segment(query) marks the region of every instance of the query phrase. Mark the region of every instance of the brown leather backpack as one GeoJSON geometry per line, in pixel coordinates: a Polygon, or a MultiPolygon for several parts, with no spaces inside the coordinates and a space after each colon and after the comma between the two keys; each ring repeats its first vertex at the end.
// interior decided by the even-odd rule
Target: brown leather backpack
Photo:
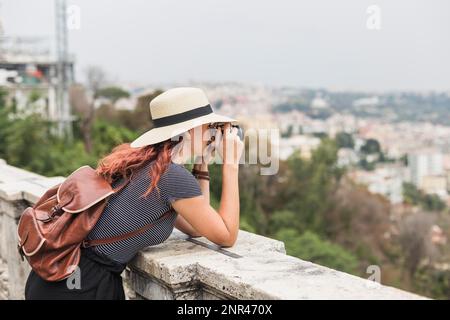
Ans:
{"type": "MultiPolygon", "coordinates": [[[[132,175],[120,186],[115,189],[91,167],[86,165],[79,168],[73,172],[62,182],[47,190],[43,196],[31,207],[26,208],[21,215],[18,225],[18,249],[23,259],[25,257],[35,272],[42,278],[48,281],[58,281],[68,278],[75,271],[80,259],[81,247],[87,248],[93,246],[115,242],[140,234],[148,230],[156,221],[134,231],[114,237],[102,239],[90,240],[86,238],[99,219],[111,195],[118,192],[130,182],[132,175]]],[[[170,210],[160,217],[157,221],[168,216],[170,210]]]]}

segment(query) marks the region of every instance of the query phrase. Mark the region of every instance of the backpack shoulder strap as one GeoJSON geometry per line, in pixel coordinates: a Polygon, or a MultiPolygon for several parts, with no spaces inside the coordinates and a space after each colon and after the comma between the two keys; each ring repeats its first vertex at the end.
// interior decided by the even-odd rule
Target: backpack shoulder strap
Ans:
{"type": "Polygon", "coordinates": [[[164,219],[168,217],[169,213],[173,212],[173,208],[170,209],[170,210],[164,213],[161,217],[154,221],[136,230],[117,236],[107,238],[97,239],[92,240],[88,239],[83,240],[82,245],[82,247],[86,248],[94,246],[102,245],[111,243],[127,239],[132,237],[143,233],[150,229],[155,223],[164,219]]]}
{"type": "Polygon", "coordinates": [[[135,171],[131,171],[131,173],[129,177],[127,178],[125,182],[120,185],[120,186],[113,189],[114,193],[116,193],[123,189],[125,186],[129,184],[133,176],[134,172],[135,171]]]}

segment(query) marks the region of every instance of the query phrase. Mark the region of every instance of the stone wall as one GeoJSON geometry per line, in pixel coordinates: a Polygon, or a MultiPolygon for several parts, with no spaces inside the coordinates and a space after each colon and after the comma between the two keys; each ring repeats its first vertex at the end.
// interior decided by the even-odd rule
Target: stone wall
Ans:
{"type": "MultiPolygon", "coordinates": [[[[123,274],[128,299],[423,299],[423,297],[328,268],[287,255],[283,242],[240,230],[236,244],[230,248],[221,248],[204,238],[191,238],[175,229],[172,235],[162,244],[146,248],[137,254],[123,274]]],[[[0,299],[22,299],[25,281],[30,269],[26,261],[22,262],[16,248],[17,237],[16,228],[19,216],[26,207],[32,205],[49,188],[64,180],[64,176],[48,178],[10,166],[0,159],[0,299]]]]}

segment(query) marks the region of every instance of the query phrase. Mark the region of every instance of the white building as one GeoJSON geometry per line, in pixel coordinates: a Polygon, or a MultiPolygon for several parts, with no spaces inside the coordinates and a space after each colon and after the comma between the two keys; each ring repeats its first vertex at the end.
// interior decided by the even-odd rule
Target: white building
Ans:
{"type": "Polygon", "coordinates": [[[358,99],[353,102],[353,106],[356,107],[360,107],[375,106],[379,104],[380,103],[380,99],[376,96],[371,96],[373,97],[367,97],[358,99]]]}
{"type": "Polygon", "coordinates": [[[344,167],[354,165],[358,163],[360,159],[359,158],[355,150],[354,150],[350,148],[340,148],[337,155],[338,157],[337,161],[337,165],[340,167],[344,167]]]}
{"type": "Polygon", "coordinates": [[[447,186],[447,177],[443,175],[428,175],[423,177],[420,185],[419,188],[428,194],[435,194],[442,198],[442,199],[446,199],[448,197],[447,186]]]}
{"type": "Polygon", "coordinates": [[[321,97],[320,96],[316,96],[311,102],[311,108],[316,109],[324,109],[328,108],[329,105],[327,101],[321,97]]]}
{"type": "Polygon", "coordinates": [[[310,158],[313,151],[320,145],[321,141],[319,138],[313,136],[303,135],[296,135],[294,136],[280,139],[279,146],[279,159],[285,160],[296,151],[299,150],[300,152],[300,156],[306,159],[310,158]]]}
{"type": "Polygon", "coordinates": [[[372,193],[376,194],[380,194],[386,197],[393,204],[397,204],[403,202],[403,183],[407,174],[405,167],[394,165],[389,165],[385,166],[381,166],[372,171],[359,170],[351,172],[350,176],[357,182],[367,186],[368,190],[372,193]]]}
{"type": "Polygon", "coordinates": [[[435,176],[444,175],[444,159],[443,155],[440,151],[433,149],[428,149],[426,150],[418,151],[408,154],[408,166],[410,170],[411,178],[411,182],[415,185],[420,188],[421,185],[425,176],[435,176]]]}

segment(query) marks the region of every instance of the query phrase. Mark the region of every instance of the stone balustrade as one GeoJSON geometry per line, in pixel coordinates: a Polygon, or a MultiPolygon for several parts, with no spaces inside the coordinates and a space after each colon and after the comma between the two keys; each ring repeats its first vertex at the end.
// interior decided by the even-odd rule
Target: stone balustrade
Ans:
{"type": "MultiPolygon", "coordinates": [[[[381,285],[372,281],[341,272],[287,255],[283,242],[240,230],[236,244],[229,248],[222,248],[203,238],[191,238],[175,229],[172,234],[164,243],[141,250],[130,263],[123,275],[126,284],[128,297],[135,299],[425,299],[420,296],[391,287],[381,285]]],[[[8,165],[4,160],[0,159],[0,299],[23,299],[23,288],[30,269],[26,261],[22,262],[16,248],[17,238],[16,230],[18,219],[25,208],[32,205],[49,188],[64,180],[64,176],[49,178],[8,165]]]]}

